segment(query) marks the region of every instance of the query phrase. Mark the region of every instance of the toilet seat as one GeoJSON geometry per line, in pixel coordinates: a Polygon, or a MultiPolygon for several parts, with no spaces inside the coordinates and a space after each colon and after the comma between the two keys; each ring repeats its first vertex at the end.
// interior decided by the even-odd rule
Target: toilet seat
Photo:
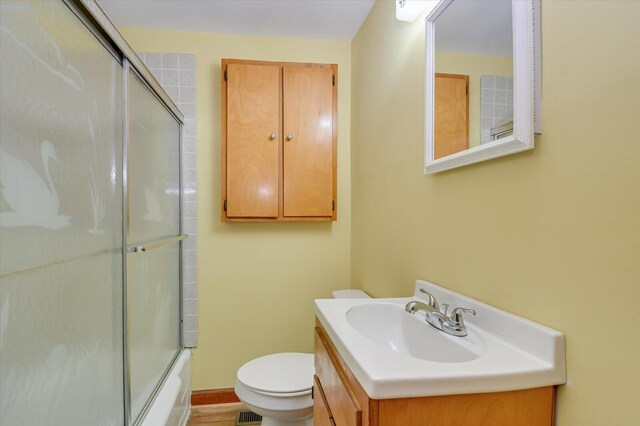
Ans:
{"type": "Polygon", "coordinates": [[[261,357],[248,362],[239,369],[237,375],[237,381],[253,391],[264,395],[283,398],[306,395],[310,393],[313,385],[314,367],[314,354],[296,353],[278,353],[261,357]]]}
{"type": "Polygon", "coordinates": [[[258,390],[244,384],[245,387],[255,393],[271,397],[280,398],[294,397],[303,396],[311,394],[311,387],[310,389],[292,393],[287,393],[269,392],[258,390]]]}

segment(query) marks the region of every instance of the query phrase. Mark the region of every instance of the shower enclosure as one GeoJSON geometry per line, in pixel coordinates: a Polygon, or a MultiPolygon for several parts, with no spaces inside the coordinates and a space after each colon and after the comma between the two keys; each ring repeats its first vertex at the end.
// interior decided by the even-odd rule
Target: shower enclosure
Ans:
{"type": "Polygon", "coordinates": [[[180,332],[181,308],[181,141],[182,115],[93,0],[60,0],[52,1],[1,1],[0,11],[0,425],[127,425],[141,423],[182,349],[180,332]]]}

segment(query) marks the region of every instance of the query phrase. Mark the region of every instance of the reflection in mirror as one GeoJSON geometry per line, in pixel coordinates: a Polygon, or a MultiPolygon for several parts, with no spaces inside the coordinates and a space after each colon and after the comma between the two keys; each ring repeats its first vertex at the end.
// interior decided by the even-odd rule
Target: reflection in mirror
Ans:
{"type": "Polygon", "coordinates": [[[435,21],[434,144],[433,158],[438,159],[513,135],[513,51],[512,2],[503,0],[486,1],[452,1],[435,21]]]}

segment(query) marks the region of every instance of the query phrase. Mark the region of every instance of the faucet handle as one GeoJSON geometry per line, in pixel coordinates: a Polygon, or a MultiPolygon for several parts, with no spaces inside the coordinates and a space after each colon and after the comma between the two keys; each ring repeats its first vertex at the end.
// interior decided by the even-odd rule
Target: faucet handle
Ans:
{"type": "Polygon", "coordinates": [[[442,306],[444,309],[442,313],[445,316],[447,316],[448,309],[450,305],[447,303],[442,303],[442,306]]]}
{"type": "Polygon", "coordinates": [[[424,294],[428,295],[428,304],[437,311],[439,311],[439,305],[436,298],[429,292],[425,289],[420,287],[419,291],[424,294]]]}
{"type": "Polygon", "coordinates": [[[477,315],[476,311],[474,309],[457,307],[453,309],[451,316],[452,321],[462,324],[464,323],[462,315],[463,313],[468,314],[475,316],[477,315]]]}
{"type": "Polygon", "coordinates": [[[456,336],[463,337],[468,335],[467,329],[464,323],[463,317],[462,313],[470,314],[475,316],[477,312],[473,309],[457,307],[453,309],[451,316],[444,322],[442,324],[442,330],[451,335],[456,336]]]}

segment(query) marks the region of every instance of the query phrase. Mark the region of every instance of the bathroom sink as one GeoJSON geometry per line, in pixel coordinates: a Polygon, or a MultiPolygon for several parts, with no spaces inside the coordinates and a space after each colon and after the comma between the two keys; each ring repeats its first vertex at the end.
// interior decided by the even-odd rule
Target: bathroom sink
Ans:
{"type": "Polygon", "coordinates": [[[467,337],[457,337],[448,335],[433,327],[425,321],[424,314],[411,315],[404,310],[402,305],[387,303],[366,303],[351,307],[346,313],[347,322],[361,334],[383,348],[408,356],[425,360],[442,363],[455,363],[473,361],[484,354],[484,347],[481,337],[472,330],[467,337]]]}
{"type": "Polygon", "coordinates": [[[315,311],[318,321],[353,374],[370,398],[383,399],[510,391],[562,384],[566,381],[564,336],[557,331],[431,283],[418,280],[413,297],[380,299],[320,299],[315,301],[315,311]],[[426,322],[424,311],[420,310],[413,315],[405,311],[405,305],[411,301],[429,302],[425,291],[429,292],[442,304],[473,309],[478,315],[464,318],[468,334],[463,337],[449,335],[426,322]]]}

